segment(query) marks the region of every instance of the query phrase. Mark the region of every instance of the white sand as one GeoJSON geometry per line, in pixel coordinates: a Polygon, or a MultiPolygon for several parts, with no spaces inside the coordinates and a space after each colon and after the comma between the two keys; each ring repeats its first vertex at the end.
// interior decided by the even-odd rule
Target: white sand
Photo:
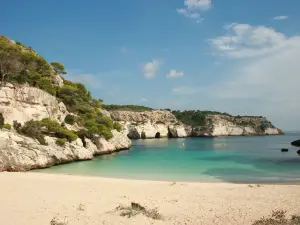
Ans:
{"type": "Polygon", "coordinates": [[[84,225],[89,224],[93,225],[104,224],[136,224],[140,225],[153,224],[218,224],[227,225],[250,224],[256,219],[269,215],[272,210],[283,209],[291,213],[300,213],[300,186],[294,185],[266,185],[251,187],[245,184],[211,183],[177,183],[173,185],[169,182],[141,181],[112,179],[50,174],[28,173],[0,173],[1,188],[0,193],[0,225],[49,225],[54,216],[70,225],[84,225]],[[137,202],[146,207],[151,208],[157,207],[159,212],[164,216],[163,221],[149,219],[142,214],[131,218],[123,217],[113,210],[120,205],[129,205],[133,201],[137,202]]]}

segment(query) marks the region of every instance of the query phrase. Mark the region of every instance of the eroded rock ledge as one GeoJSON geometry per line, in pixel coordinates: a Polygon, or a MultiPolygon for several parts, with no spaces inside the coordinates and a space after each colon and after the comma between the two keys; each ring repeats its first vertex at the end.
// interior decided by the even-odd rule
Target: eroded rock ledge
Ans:
{"type": "Polygon", "coordinates": [[[106,154],[130,148],[132,142],[123,134],[114,130],[113,131],[114,137],[108,141],[102,138],[92,141],[88,139],[85,139],[85,148],[80,138],[70,143],[66,143],[64,147],[61,147],[55,144],[56,138],[45,136],[48,145],[41,145],[38,141],[31,138],[20,135],[14,131],[2,130],[0,133],[0,171],[25,171],[29,170],[49,167],[51,166],[75,161],[90,160],[94,158],[94,156],[106,154]]]}

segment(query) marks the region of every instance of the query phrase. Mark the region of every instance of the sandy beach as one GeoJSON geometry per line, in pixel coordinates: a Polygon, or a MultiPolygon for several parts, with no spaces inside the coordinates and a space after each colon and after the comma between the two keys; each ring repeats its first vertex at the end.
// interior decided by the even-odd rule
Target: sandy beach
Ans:
{"type": "Polygon", "coordinates": [[[251,224],[255,220],[270,214],[272,210],[282,209],[291,214],[300,212],[300,187],[296,185],[256,185],[220,183],[198,183],[143,181],[65,175],[47,174],[40,174],[31,172],[23,173],[5,173],[0,173],[1,186],[0,197],[0,224],[7,225],[38,225],[55,223],[53,221],[71,225],[94,224],[144,224],[218,224],[251,224]],[[158,212],[162,215],[163,220],[153,220],[142,214],[128,218],[120,215],[120,211],[115,209],[119,206],[130,206],[131,202],[136,202],[149,209],[157,208],[158,212]]]}

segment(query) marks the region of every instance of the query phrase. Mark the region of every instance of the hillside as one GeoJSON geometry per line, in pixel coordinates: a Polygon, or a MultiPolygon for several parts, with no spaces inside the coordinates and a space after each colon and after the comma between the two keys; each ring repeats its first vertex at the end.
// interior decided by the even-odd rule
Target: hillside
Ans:
{"type": "Polygon", "coordinates": [[[102,100],[93,98],[90,93],[83,84],[70,81],[61,77],[67,73],[63,65],[58,62],[49,63],[31,48],[25,46],[19,42],[14,42],[4,36],[0,36],[0,75],[1,79],[0,100],[0,141],[0,170],[19,171],[45,167],[57,164],[80,160],[92,159],[94,155],[109,153],[124,149],[128,149],[132,143],[122,131],[122,126],[109,117],[101,113],[102,100]]]}

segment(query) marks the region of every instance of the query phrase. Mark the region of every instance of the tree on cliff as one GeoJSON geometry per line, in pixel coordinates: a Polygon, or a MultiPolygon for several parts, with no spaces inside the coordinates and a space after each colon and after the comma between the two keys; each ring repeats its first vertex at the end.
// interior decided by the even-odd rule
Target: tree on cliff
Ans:
{"type": "Polygon", "coordinates": [[[68,74],[67,73],[65,70],[64,65],[58,62],[51,62],[51,65],[55,72],[60,75],[64,74],[68,74]]]}
{"type": "Polygon", "coordinates": [[[0,73],[1,81],[1,85],[2,87],[4,83],[8,76],[18,75],[21,71],[23,67],[19,59],[20,58],[18,52],[17,48],[13,45],[11,45],[8,41],[4,39],[0,39],[0,73]]]}

